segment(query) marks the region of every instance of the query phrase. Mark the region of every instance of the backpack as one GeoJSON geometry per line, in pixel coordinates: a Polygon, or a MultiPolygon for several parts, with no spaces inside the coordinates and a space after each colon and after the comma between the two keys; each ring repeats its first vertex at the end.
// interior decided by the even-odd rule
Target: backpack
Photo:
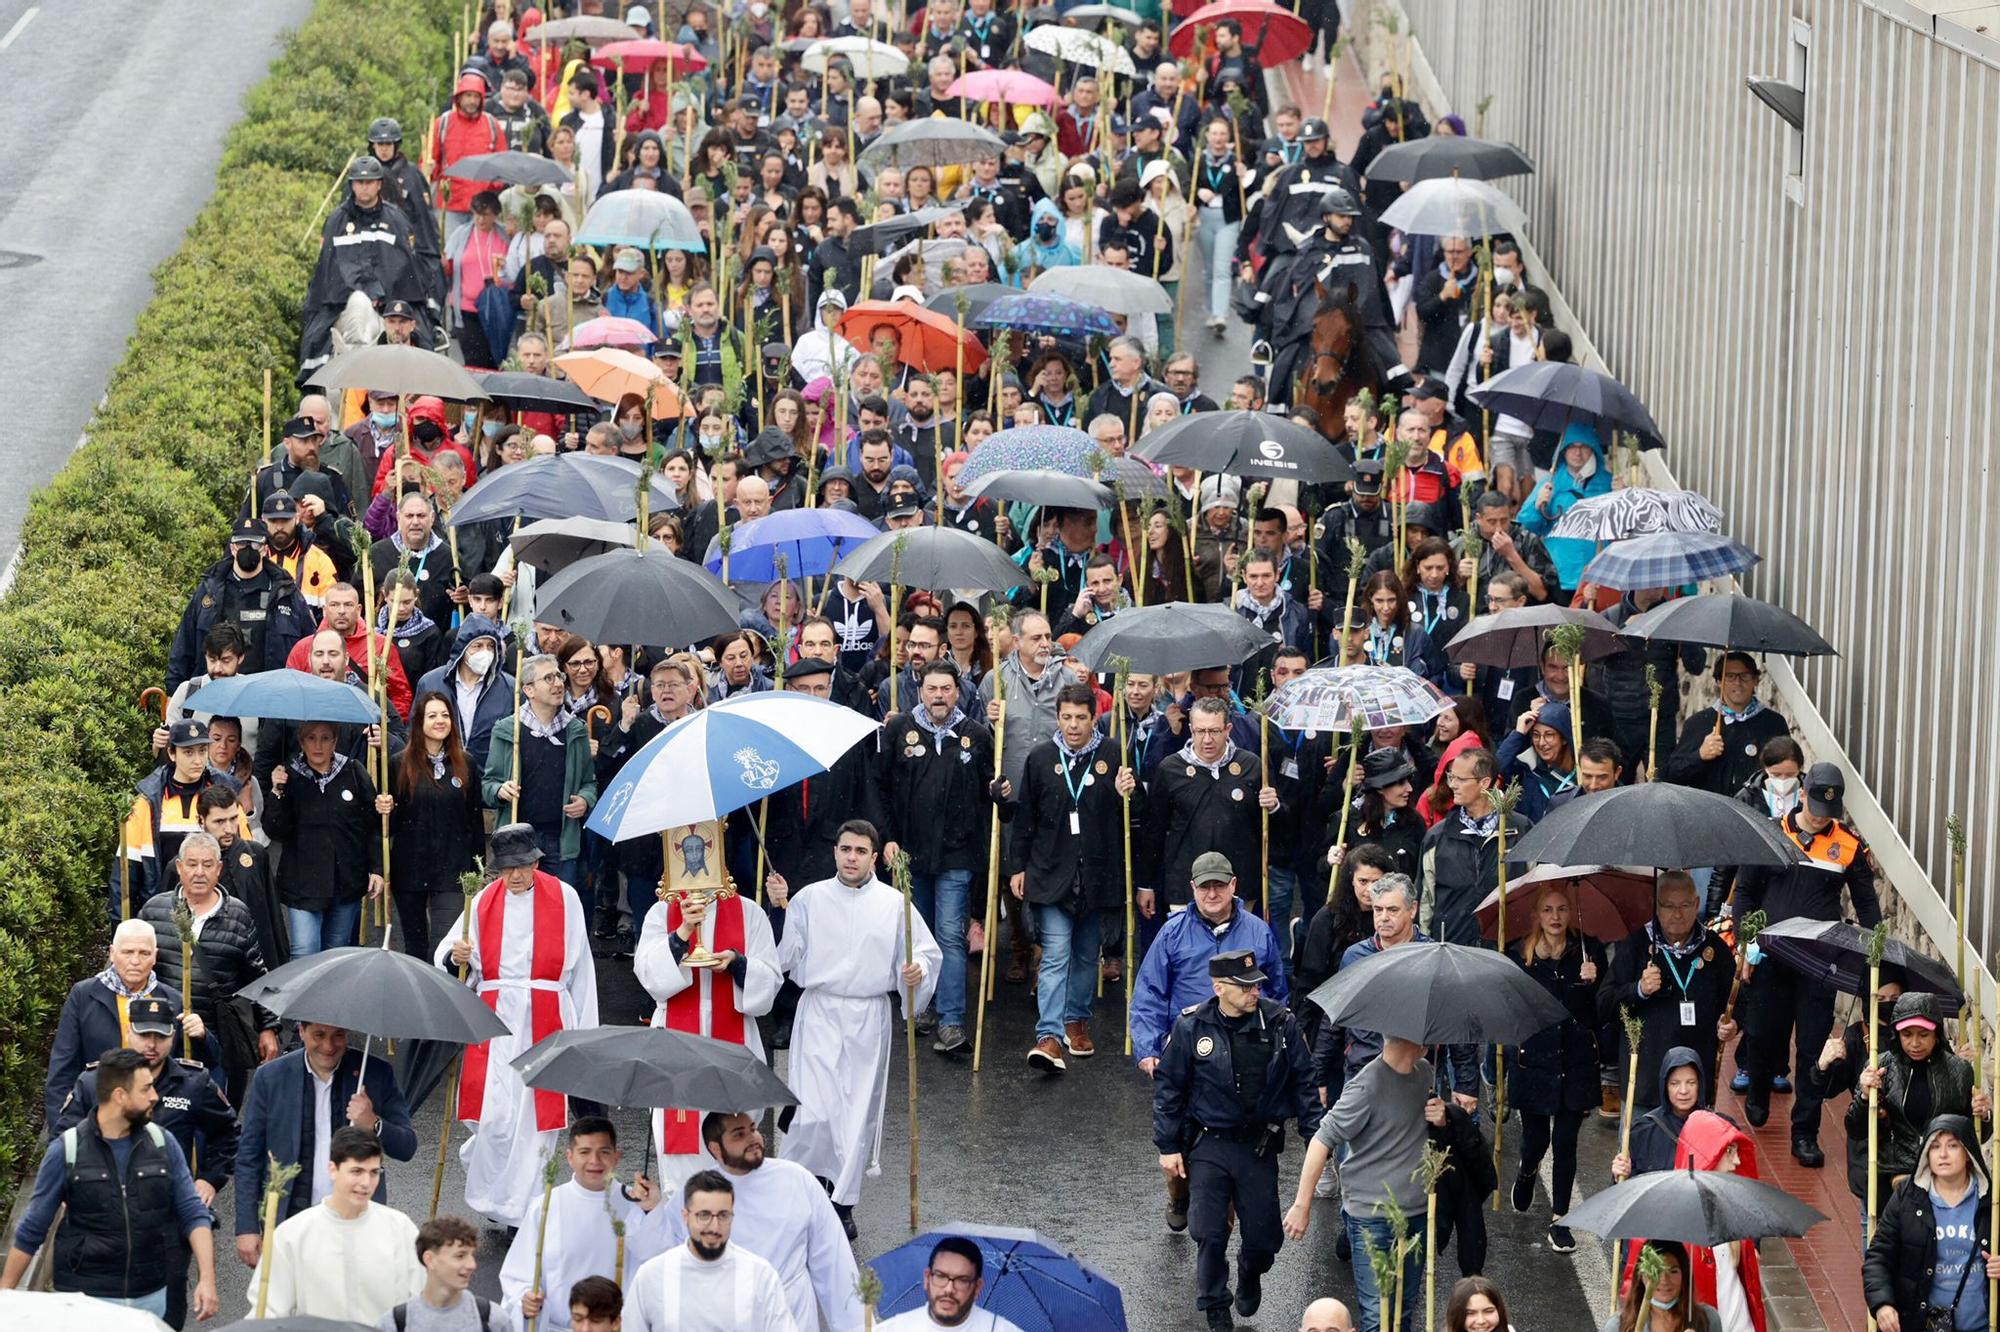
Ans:
{"type": "MultiPolygon", "coordinates": [[[[491,1302],[483,1297],[473,1296],[480,1332],[486,1332],[490,1328],[491,1302]]],[[[396,1305],[391,1312],[395,1332],[407,1332],[407,1325],[409,1302],[396,1305]]]]}

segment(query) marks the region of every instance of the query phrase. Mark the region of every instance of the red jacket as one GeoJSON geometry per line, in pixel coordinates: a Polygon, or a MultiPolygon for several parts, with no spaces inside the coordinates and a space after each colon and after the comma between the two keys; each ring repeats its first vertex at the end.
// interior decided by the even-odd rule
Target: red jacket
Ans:
{"type": "MultiPolygon", "coordinates": [[[[472,116],[463,115],[454,101],[453,107],[438,118],[434,128],[438,159],[433,165],[433,183],[448,175],[446,169],[464,157],[507,150],[507,137],[498,120],[482,110],[472,116]]],[[[482,190],[496,187],[491,183],[449,177],[449,193],[443,202],[447,212],[469,213],[473,196],[482,190]]],[[[485,81],[476,73],[467,73],[459,79],[454,93],[476,92],[486,96],[485,81]]]]}
{"type": "MultiPolygon", "coordinates": [[[[1676,1147],[1674,1169],[1715,1170],[1729,1146],[1737,1146],[1740,1155],[1735,1174],[1760,1179],[1754,1142],[1728,1119],[1711,1111],[1696,1110],[1687,1118],[1676,1147]]],[[[1766,1332],[1767,1320],[1756,1243],[1748,1240],[1738,1245],[1738,1275],[1743,1285],[1755,1332],[1766,1332]]],[[[1712,1249],[1689,1244],[1687,1248],[1696,1301],[1716,1308],[1717,1269],[1712,1249]]],[[[1633,1278],[1639,1247],[1636,1243],[1629,1245],[1621,1292],[1633,1278]]]]}
{"type": "MultiPolygon", "coordinates": [[[[413,700],[413,693],[399,653],[391,647],[385,653],[388,668],[387,689],[389,702],[401,719],[408,720],[413,700]]],[[[344,638],[352,667],[366,680],[369,634],[365,626],[357,626],[356,632],[344,638]]],[[[310,672],[310,651],[313,634],[308,634],[291,648],[286,664],[290,669],[310,672]]],[[[380,634],[374,636],[374,651],[383,655],[385,645],[380,634]]],[[[314,632],[331,628],[323,619],[314,632]]]]}
{"type": "MultiPolygon", "coordinates": [[[[451,438],[442,400],[430,395],[412,399],[409,409],[411,429],[419,422],[429,420],[445,433],[445,441],[438,446],[456,452],[464,462],[467,489],[474,483],[478,475],[474,458],[468,450],[451,438]]],[[[381,454],[370,491],[371,498],[379,494],[395,475],[397,451],[393,445],[381,454]]],[[[410,447],[411,455],[420,462],[428,464],[435,450],[428,451],[418,446],[413,439],[410,447]]]]}

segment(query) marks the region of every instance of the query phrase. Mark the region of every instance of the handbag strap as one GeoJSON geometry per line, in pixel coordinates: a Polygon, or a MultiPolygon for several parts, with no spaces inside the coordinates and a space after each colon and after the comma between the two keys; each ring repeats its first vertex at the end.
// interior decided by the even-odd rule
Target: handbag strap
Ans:
{"type": "Polygon", "coordinates": [[[1948,1311],[1953,1315],[1954,1325],[1956,1313],[1963,1295],[1969,1275],[1974,1265],[1980,1260],[1981,1250],[1977,1240],[1975,1227],[1972,1251],[1961,1271],[1961,1276],[1948,1311]]]}

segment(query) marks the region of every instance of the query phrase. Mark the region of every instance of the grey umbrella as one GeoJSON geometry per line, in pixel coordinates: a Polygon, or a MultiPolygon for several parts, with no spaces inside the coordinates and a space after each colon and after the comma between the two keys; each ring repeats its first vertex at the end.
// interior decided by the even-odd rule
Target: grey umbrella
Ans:
{"type": "Polygon", "coordinates": [[[1564,1225],[1608,1238],[1653,1239],[1710,1247],[1740,1240],[1803,1236],[1826,1216],[1783,1190],[1748,1176],[1689,1168],[1639,1174],[1591,1195],[1561,1218],[1564,1225]]]}
{"type": "Polygon", "coordinates": [[[1046,270],[1028,286],[1030,292],[1049,292],[1088,305],[1095,305],[1112,314],[1125,316],[1129,320],[1151,315],[1173,313],[1173,303],[1159,283],[1143,274],[1095,265],[1086,267],[1066,266],[1046,270]]]}
{"type": "Polygon", "coordinates": [[[1167,483],[1165,478],[1137,458],[1129,456],[1106,458],[1097,479],[1114,490],[1120,499],[1162,501],[1167,498],[1167,483]]]}
{"type": "Polygon", "coordinates": [[[946,117],[908,120],[885,131],[859,155],[859,165],[871,173],[888,164],[906,168],[917,165],[938,166],[967,164],[986,152],[998,157],[1004,155],[1005,145],[994,133],[964,120],[946,117]]]}
{"type": "Polygon", "coordinates": [[[1835,649],[1805,622],[1782,608],[1738,593],[1716,593],[1671,600],[1629,620],[1620,634],[1634,640],[1686,643],[1710,647],[1798,656],[1838,655],[1835,649]]]}
{"type": "Polygon", "coordinates": [[[1447,658],[1454,664],[1471,663],[1505,669],[1539,665],[1548,631],[1564,624],[1581,624],[1585,630],[1583,654],[1586,661],[1594,661],[1622,651],[1615,626],[1595,611],[1543,604],[1472,617],[1446,648],[1447,658]]]}
{"type": "Polygon", "coordinates": [[[443,355],[412,346],[381,344],[347,352],[330,360],[309,378],[308,385],[329,392],[361,390],[406,396],[433,396],[457,402],[485,401],[489,395],[464,368],[443,355]]]}
{"type": "Polygon", "coordinates": [[[1570,1013],[1515,961],[1498,950],[1431,941],[1415,941],[1385,949],[1346,967],[1309,995],[1337,1027],[1366,1030],[1427,1045],[1450,1044],[1516,1044],[1567,1019],[1570,1013]]]}
{"type": "MultiPolygon", "coordinates": [[[[636,493],[641,467],[627,459],[572,453],[537,458],[484,474],[453,509],[449,522],[454,526],[495,519],[526,519],[584,517],[616,522],[634,520],[638,511],[636,493]]],[[[650,511],[657,512],[678,507],[671,481],[657,473],[650,483],[650,511]]]]}
{"type": "Polygon", "coordinates": [[[1734,799],[1671,783],[1653,782],[1586,794],[1557,808],[1509,846],[1510,860],[1517,863],[1612,864],[1678,869],[1718,865],[1787,866],[1801,861],[1801,852],[1778,829],[1777,824],[1734,799]]]}
{"type": "Polygon", "coordinates": [[[940,290],[925,303],[926,308],[955,320],[958,316],[958,300],[962,295],[967,301],[964,318],[967,328],[972,327],[976,318],[996,301],[1008,296],[1019,294],[1019,289],[991,282],[946,288],[940,290]]]}
{"type": "Polygon", "coordinates": [[[558,625],[593,641],[679,647],[737,629],[741,603],[733,591],[705,568],[662,551],[622,549],[577,561],[538,586],[534,613],[536,621],[558,625]]]}
{"type": "Polygon", "coordinates": [[[1029,584],[1025,571],[1006,557],[992,542],[956,528],[928,526],[883,534],[871,539],[841,559],[832,572],[857,582],[874,582],[930,590],[966,588],[1005,593],[1029,584]]]}
{"type": "Polygon", "coordinates": [[[1433,135],[1417,140],[1390,145],[1373,159],[1364,174],[1364,179],[1410,183],[1424,180],[1455,177],[1484,181],[1534,173],[1533,163],[1514,145],[1465,136],[1433,135]]]}
{"type": "Polygon", "coordinates": [[[275,969],[236,992],[289,1021],[336,1025],[382,1039],[424,1039],[474,1045],[509,1033],[506,1024],[475,993],[452,973],[401,952],[377,947],[342,947],[314,954],[275,969]]]}
{"type": "Polygon", "coordinates": [[[617,41],[638,40],[641,36],[637,30],[615,20],[599,16],[581,16],[545,22],[523,34],[521,40],[538,44],[564,42],[574,39],[583,40],[593,47],[617,41]]]}
{"type": "Polygon", "coordinates": [[[1272,637],[1227,606],[1213,603],[1171,602],[1120,611],[1087,631],[1072,652],[1093,672],[1112,672],[1116,658],[1123,658],[1131,671],[1159,675],[1238,664],[1272,644],[1272,637]]]}
{"type": "Polygon", "coordinates": [[[511,1061],[528,1086],[626,1107],[671,1108],[727,1113],[750,1112],[798,1104],[797,1098],[764,1061],[742,1045],[678,1031],[647,1027],[605,1026],[556,1032],[511,1061]]]}
{"type": "Polygon", "coordinates": [[[1109,487],[1092,480],[1049,469],[1026,469],[994,472],[978,478],[964,492],[973,499],[983,498],[1079,509],[1109,509],[1116,503],[1115,494],[1109,487]]]}
{"type": "Polygon", "coordinates": [[[480,181],[497,181],[530,188],[547,185],[558,186],[574,183],[574,176],[553,160],[533,154],[511,150],[473,155],[458,160],[453,165],[454,170],[464,169],[468,174],[459,178],[480,181]]]}
{"type": "MultiPolygon", "coordinates": [[[[533,566],[544,575],[556,573],[579,560],[621,549],[636,548],[636,524],[572,517],[541,519],[525,525],[511,535],[510,542],[519,560],[533,566]]],[[[665,552],[665,545],[654,541],[653,545],[665,552]]]]}

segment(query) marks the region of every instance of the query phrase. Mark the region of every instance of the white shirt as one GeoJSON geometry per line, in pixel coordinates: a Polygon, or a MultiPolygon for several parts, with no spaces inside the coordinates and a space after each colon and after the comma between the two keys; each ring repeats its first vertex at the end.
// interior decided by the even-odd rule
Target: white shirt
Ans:
{"type": "Polygon", "coordinates": [[[624,1304],[624,1327],[630,1332],[799,1332],[789,1310],[778,1275],[767,1261],[732,1244],[713,1262],[698,1258],[685,1243],[645,1263],[634,1276],[624,1304]]]}
{"type": "Polygon", "coordinates": [[[310,1199],[315,1206],[323,1202],[331,1191],[332,1178],[325,1164],[330,1158],[330,1138],[332,1130],[332,1075],[322,1080],[307,1059],[306,1069],[312,1081],[314,1104],[314,1147],[311,1162],[305,1164],[312,1177],[310,1199]]]}
{"type": "Polygon", "coordinates": [[[587,114],[579,112],[580,124],[576,132],[577,160],[582,166],[594,195],[601,186],[602,138],[607,123],[601,105],[598,111],[587,114]]]}
{"type": "MultiPolygon", "coordinates": [[[[371,1202],[357,1219],[345,1219],[326,1206],[315,1206],[281,1222],[262,1258],[270,1269],[268,1300],[263,1316],[270,1318],[305,1315],[372,1325],[398,1304],[418,1297],[426,1277],[414,1251],[418,1225],[398,1210],[371,1202]]],[[[249,1306],[254,1311],[263,1272],[253,1271],[248,1284],[249,1306]]]]}
{"type": "Polygon", "coordinates": [[[940,1324],[931,1317],[925,1304],[913,1309],[876,1323],[876,1332],[996,1332],[1022,1332],[1017,1325],[986,1310],[976,1307],[970,1310],[963,1321],[954,1325],[940,1324]]]}

